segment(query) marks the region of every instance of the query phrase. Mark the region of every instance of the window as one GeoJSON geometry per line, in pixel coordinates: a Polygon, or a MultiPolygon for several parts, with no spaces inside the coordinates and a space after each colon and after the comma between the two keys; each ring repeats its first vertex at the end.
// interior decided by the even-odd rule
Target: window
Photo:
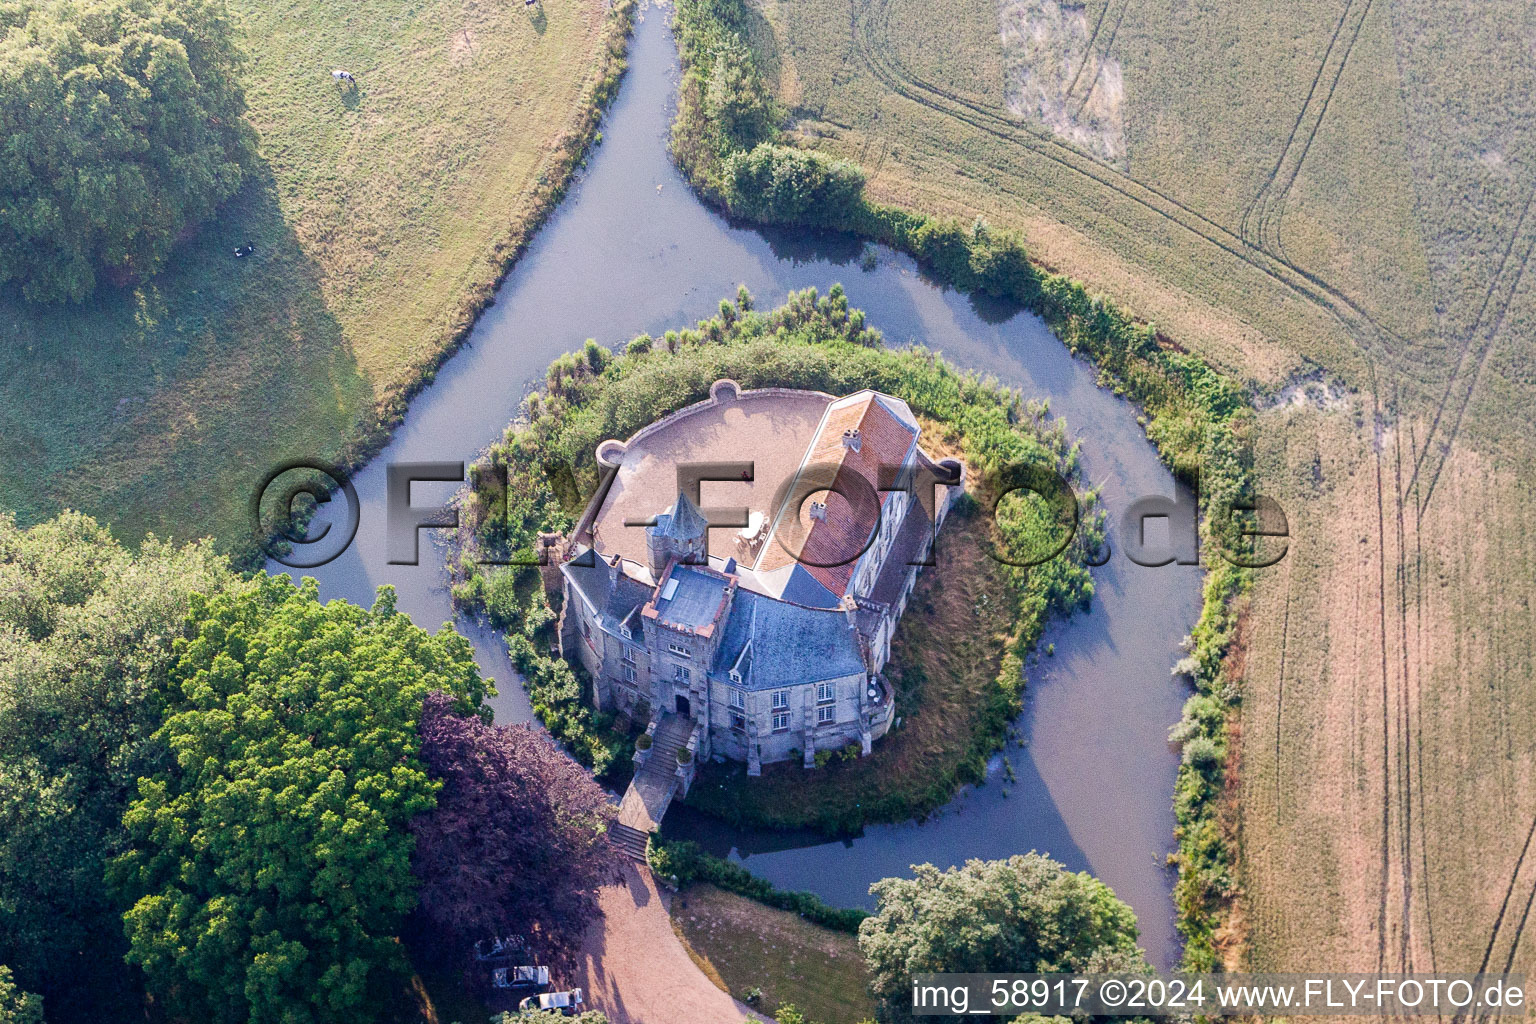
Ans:
{"type": "Polygon", "coordinates": [[[835,700],[835,688],[833,683],[817,683],[817,704],[824,704],[833,703],[835,700]]]}
{"type": "Polygon", "coordinates": [[[687,682],[691,676],[690,670],[682,666],[674,666],[674,680],[678,681],[687,682]]]}
{"type": "Polygon", "coordinates": [[[623,645],[622,657],[624,661],[631,664],[635,664],[636,658],[635,649],[627,645],[623,645]]]}
{"type": "Polygon", "coordinates": [[[775,690],[772,695],[772,709],[776,710],[787,709],[789,705],[789,690],[775,690]]]}
{"type": "Polygon", "coordinates": [[[836,710],[835,705],[827,705],[817,709],[817,718],[818,724],[827,724],[835,722],[836,718],[836,710]]]}
{"type": "Polygon", "coordinates": [[[691,656],[690,652],[686,646],[675,642],[668,642],[668,649],[672,654],[686,658],[691,656]]]}
{"type": "Polygon", "coordinates": [[[773,732],[784,732],[789,730],[790,724],[789,720],[790,716],[786,713],[773,714],[772,721],[773,732]]]}
{"type": "Polygon", "coordinates": [[[746,726],[746,720],[743,715],[733,713],[731,716],[731,729],[737,732],[745,732],[746,726]]]}
{"type": "Polygon", "coordinates": [[[627,681],[633,683],[637,681],[637,669],[632,665],[625,664],[624,669],[624,676],[627,681]]]}
{"type": "Polygon", "coordinates": [[[591,635],[590,623],[584,618],[581,623],[582,631],[582,635],[589,640],[591,635]]]}
{"type": "Polygon", "coordinates": [[[732,688],[730,692],[730,706],[737,709],[745,709],[745,695],[743,690],[732,688]]]}

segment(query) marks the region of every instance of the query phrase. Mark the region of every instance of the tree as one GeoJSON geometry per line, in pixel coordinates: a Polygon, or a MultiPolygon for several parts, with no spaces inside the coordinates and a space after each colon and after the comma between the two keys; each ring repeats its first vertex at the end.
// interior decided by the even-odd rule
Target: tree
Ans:
{"type": "Polygon", "coordinates": [[[179,234],[237,191],[254,154],[254,133],[244,121],[245,101],[237,78],[240,62],[230,18],[221,0],[15,0],[0,6],[0,155],[0,283],[16,282],[27,299],[44,302],[80,301],[95,289],[100,274],[119,281],[152,275],[162,265],[179,234]]]}
{"type": "Polygon", "coordinates": [[[4,965],[0,963],[0,1024],[43,1024],[42,999],[34,994],[22,991],[13,982],[11,971],[4,965]]]}
{"type": "Polygon", "coordinates": [[[404,973],[398,927],[416,903],[408,822],[432,807],[438,786],[417,757],[423,697],[436,689],[452,693],[466,711],[479,705],[484,691],[468,642],[447,626],[431,635],[395,612],[392,590],[382,587],[372,612],[338,601],[322,605],[312,578],[295,588],[287,576],[261,578],[246,589],[193,600],[194,637],[177,642],[178,661],[172,674],[182,697],[157,734],[174,753],[175,763],[143,781],[125,819],[133,846],[112,864],[112,876],[132,903],[124,918],[131,962],[143,968],[152,991],[169,1016],[227,1024],[319,1024],[372,1020],[404,973]]]}
{"type": "Polygon", "coordinates": [[[411,823],[417,844],[412,866],[420,882],[420,913],[440,948],[465,951],[475,939],[517,930],[538,932],[540,949],[570,952],[597,911],[596,888],[618,877],[618,857],[606,840],[606,828],[614,813],[603,791],[581,767],[546,736],[526,726],[494,726],[460,712],[454,700],[440,693],[428,695],[421,721],[421,757],[432,777],[442,784],[435,807],[411,823]]]}
{"type": "Polygon", "coordinates": [[[760,222],[844,228],[862,200],[864,173],[857,165],[820,154],[764,142],[749,151],[733,152],[725,159],[721,174],[722,197],[732,213],[760,222]]]}
{"type": "Polygon", "coordinates": [[[1138,934],[1133,913],[1107,886],[1086,873],[1072,873],[1045,856],[1033,853],[996,861],[969,860],[963,867],[941,871],[929,863],[913,867],[913,878],[887,878],[870,887],[878,902],[878,912],[860,925],[859,945],[871,969],[871,988],[878,1000],[881,1020],[910,1020],[912,976],[921,973],[1139,972],[1148,966],[1135,941],[1138,934]]]}
{"type": "Polygon", "coordinates": [[[148,539],[136,555],[115,542],[106,529],[84,515],[67,513],[25,531],[0,514],[0,959],[9,964],[21,985],[45,996],[54,1023],[133,1011],[138,987],[123,961],[122,908],[104,882],[105,860],[124,846],[121,818],[140,778],[162,768],[168,751],[152,738],[163,717],[174,658],[172,640],[183,635],[193,595],[240,585],[224,560],[205,543],[179,548],[148,539]]]}

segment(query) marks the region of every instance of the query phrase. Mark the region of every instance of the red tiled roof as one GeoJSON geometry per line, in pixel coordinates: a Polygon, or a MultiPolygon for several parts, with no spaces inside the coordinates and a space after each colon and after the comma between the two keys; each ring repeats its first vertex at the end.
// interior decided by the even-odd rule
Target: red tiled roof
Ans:
{"type": "Polygon", "coordinates": [[[879,489],[903,463],[916,438],[915,430],[901,421],[871,393],[856,402],[830,409],[812,443],[800,474],[815,473],[807,479],[832,481],[832,489],[815,497],[827,504],[825,520],[810,517],[812,500],[803,501],[796,524],[786,514],[776,523],[773,537],[765,545],[756,567],[759,572],[771,572],[799,561],[807,572],[836,596],[844,596],[860,554],[878,523],[879,510],[890,494],[879,489]],[[857,428],[861,438],[858,452],[843,445],[844,431],[857,428]],[[871,491],[879,504],[867,499],[871,491]],[[888,467],[882,481],[881,466],[888,467]]]}

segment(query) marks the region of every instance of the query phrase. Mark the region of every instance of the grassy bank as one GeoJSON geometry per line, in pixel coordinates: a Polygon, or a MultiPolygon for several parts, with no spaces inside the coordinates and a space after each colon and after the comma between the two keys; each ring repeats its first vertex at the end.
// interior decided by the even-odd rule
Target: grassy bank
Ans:
{"type": "MultiPolygon", "coordinates": [[[[594,344],[551,365],[544,388],[529,398],[526,416],[488,454],[490,464],[506,469],[511,485],[507,518],[493,515],[471,494],[460,556],[454,566],[454,599],[508,632],[509,651],[524,676],[535,710],[552,732],[601,773],[626,762],[629,748],[610,717],[592,712],[575,671],[553,652],[557,611],[537,569],[483,565],[485,559],[531,558],[539,532],[567,530],[597,484],[596,445],[605,438],[624,438],[656,419],[706,397],[712,381],[730,377],[746,388],[793,387],[843,394],[868,387],[901,397],[939,433],[933,438],[963,458],[985,509],[998,474],[1009,465],[1044,466],[1074,478],[1077,455],[1061,422],[1050,419],[1045,408],[920,349],[888,350],[836,286],[826,298],[811,290],[792,294],[784,307],[767,313],[755,312],[745,294],[693,328],[635,340],[618,356],[594,344]]],[[[1019,712],[1022,662],[1049,615],[1074,609],[1091,596],[1091,582],[1082,561],[1083,545],[1096,546],[1099,526],[1090,494],[1080,494],[1086,505],[1083,525],[1064,554],[1030,570],[992,562],[972,547],[951,585],[978,588],[995,609],[996,629],[978,640],[970,665],[906,663],[908,647],[896,651],[897,675],[917,724],[881,740],[879,758],[904,757],[927,775],[917,780],[872,768],[870,758],[825,769],[810,780],[826,793],[816,823],[831,830],[855,829],[869,820],[903,820],[942,804],[960,783],[981,777],[987,753],[1002,745],[1007,724],[1019,712]],[[945,678],[924,679],[928,669],[945,678]]],[[[1063,525],[1044,501],[1006,500],[995,515],[976,514],[972,527],[1017,560],[1054,547],[1063,525]]],[[[778,795],[777,772],[740,788],[751,810],[720,808],[721,812],[784,825],[807,813],[778,795]]]]}
{"type": "Polygon", "coordinates": [[[770,1015],[787,1002],[817,1024],[851,1024],[872,1018],[875,1004],[867,995],[867,971],[855,937],[810,923],[797,914],[771,908],[706,883],[690,885],[672,899],[672,926],[697,964],[718,986],[740,1000],[754,994],[753,1006],[770,1015]]]}
{"type": "Polygon", "coordinates": [[[1203,537],[1209,558],[1201,617],[1190,638],[1190,656],[1180,667],[1197,688],[1175,733],[1184,753],[1175,792],[1178,925],[1186,941],[1186,965],[1206,970],[1220,960],[1215,938],[1234,896],[1234,838],[1228,801],[1229,723],[1239,702],[1238,680],[1225,663],[1252,574],[1215,556],[1225,550],[1240,556],[1252,550],[1238,517],[1210,514],[1253,497],[1251,442],[1254,415],[1238,385],[1074,280],[1033,264],[1016,232],[879,204],[869,198],[863,166],[788,145],[775,126],[784,112],[768,83],[783,55],[774,48],[772,28],[747,0],[680,0],[676,25],[684,70],[673,146],[676,157],[702,195],[751,220],[845,229],[907,251],[939,277],[955,286],[1012,300],[1041,315],[1068,347],[1100,368],[1101,381],[1144,407],[1149,437],[1178,477],[1200,485],[1203,537]],[[737,57],[738,69],[723,77],[721,53],[737,57]],[[741,116],[756,110],[767,110],[766,117],[741,116]]]}
{"type": "Polygon", "coordinates": [[[43,309],[0,295],[0,373],[13,384],[0,411],[0,502],[29,522],[71,505],[111,523],[119,537],[213,535],[236,553],[250,552],[247,504],[263,472],[287,458],[319,458],[350,465],[380,446],[411,395],[468,331],[498,280],[554,205],[595,134],[600,111],[617,89],[633,2],[548,0],[533,8],[439,0],[405,11],[377,0],[342,6],[305,0],[275,6],[237,0],[250,61],[245,73],[251,120],[261,134],[261,166],[243,192],[179,247],[164,273],[133,288],[103,289],[84,305],[43,309]],[[328,74],[333,67],[352,70],[358,87],[342,89],[328,74]],[[250,240],[256,255],[237,261],[230,251],[250,240]]]}
{"type": "Polygon", "coordinates": [[[648,863],[657,875],[681,886],[705,883],[754,901],[766,907],[790,912],[822,928],[852,936],[857,935],[859,925],[869,914],[864,910],[831,907],[813,893],[781,890],[733,863],[706,853],[692,841],[666,841],[653,834],[647,850],[648,863]]]}

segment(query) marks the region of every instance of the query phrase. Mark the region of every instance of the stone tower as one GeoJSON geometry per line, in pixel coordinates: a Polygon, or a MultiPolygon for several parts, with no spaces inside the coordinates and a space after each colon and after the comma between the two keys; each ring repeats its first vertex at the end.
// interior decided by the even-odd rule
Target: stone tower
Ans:
{"type": "Polygon", "coordinates": [[[649,568],[654,578],[659,579],[671,559],[675,557],[682,563],[707,564],[706,538],[708,527],[707,519],[685,493],[679,492],[676,502],[670,512],[657,515],[655,524],[647,528],[647,548],[649,568]]]}

